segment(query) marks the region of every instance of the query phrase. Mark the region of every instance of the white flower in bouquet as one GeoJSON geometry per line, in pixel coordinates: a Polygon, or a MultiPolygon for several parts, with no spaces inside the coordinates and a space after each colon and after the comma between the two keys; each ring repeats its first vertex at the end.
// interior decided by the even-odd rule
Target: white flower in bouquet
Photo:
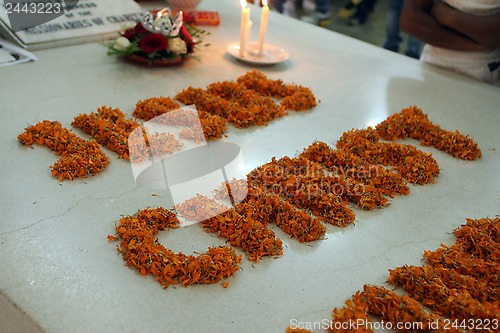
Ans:
{"type": "Polygon", "coordinates": [[[172,38],[170,39],[169,40],[169,48],[171,52],[178,54],[183,54],[187,53],[187,46],[185,42],[185,41],[180,38],[172,38]]]}
{"type": "Polygon", "coordinates": [[[113,46],[116,50],[125,50],[131,44],[129,40],[126,38],[122,36],[120,36],[114,41],[113,46]]]}

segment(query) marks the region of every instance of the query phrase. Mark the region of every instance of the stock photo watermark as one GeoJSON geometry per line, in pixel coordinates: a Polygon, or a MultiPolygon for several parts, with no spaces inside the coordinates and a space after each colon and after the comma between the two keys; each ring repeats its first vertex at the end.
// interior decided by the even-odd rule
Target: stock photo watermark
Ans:
{"type": "Polygon", "coordinates": [[[464,319],[452,319],[444,318],[437,320],[432,320],[425,322],[391,322],[382,320],[378,321],[373,321],[361,318],[342,321],[336,321],[329,319],[324,319],[320,321],[300,321],[296,319],[290,320],[289,326],[293,329],[318,330],[347,330],[354,331],[362,329],[367,330],[387,330],[408,331],[412,332],[417,331],[425,331],[442,329],[447,330],[483,330],[487,331],[494,330],[498,330],[500,325],[498,319],[482,319],[478,318],[464,319]]]}
{"type": "MultiPolygon", "coordinates": [[[[245,171],[241,149],[237,144],[224,140],[207,141],[204,135],[202,121],[196,107],[192,105],[168,112],[147,121],[131,133],[128,139],[129,152],[134,179],[137,185],[154,190],[164,190],[170,206],[174,208],[199,195],[212,198],[216,192],[222,189],[228,192],[229,201],[224,204],[227,211],[246,199],[248,195],[261,196],[265,190],[286,199],[299,195],[302,199],[313,200],[326,196],[349,197],[361,197],[367,193],[366,181],[378,175],[379,169],[368,167],[347,168],[337,167],[331,168],[328,172],[318,164],[305,160],[305,164],[294,164],[273,168],[266,164],[253,170],[248,176],[245,171]]],[[[181,221],[181,226],[190,225],[224,212],[220,210],[203,214],[197,211],[204,208],[194,205],[190,208],[193,212],[187,215],[200,217],[189,221],[181,221]]]]}
{"type": "MultiPolygon", "coordinates": [[[[197,111],[194,106],[187,106],[161,115],[146,122],[131,133],[128,141],[132,170],[135,182],[140,186],[156,190],[165,190],[168,198],[172,200],[174,207],[187,200],[199,194],[211,197],[214,191],[220,188],[223,183],[229,184],[230,180],[240,178],[244,175],[242,171],[243,161],[240,147],[234,143],[220,140],[207,142],[203,134],[203,128],[197,111]],[[169,145],[176,147],[175,151],[166,151],[164,148],[169,145]],[[190,139],[182,140],[179,145],[176,141],[177,137],[190,139]]],[[[193,220],[180,223],[184,226],[202,221],[193,220]]],[[[228,209],[232,208],[244,198],[244,196],[238,201],[233,201],[228,209]]]]}

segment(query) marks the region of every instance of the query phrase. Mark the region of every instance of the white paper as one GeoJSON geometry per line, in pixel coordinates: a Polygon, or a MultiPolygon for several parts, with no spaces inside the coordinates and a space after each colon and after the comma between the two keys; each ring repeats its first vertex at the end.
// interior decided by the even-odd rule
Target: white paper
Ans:
{"type": "Polygon", "coordinates": [[[34,54],[6,41],[0,39],[0,67],[10,66],[31,61],[36,61],[37,59],[34,54]]]}

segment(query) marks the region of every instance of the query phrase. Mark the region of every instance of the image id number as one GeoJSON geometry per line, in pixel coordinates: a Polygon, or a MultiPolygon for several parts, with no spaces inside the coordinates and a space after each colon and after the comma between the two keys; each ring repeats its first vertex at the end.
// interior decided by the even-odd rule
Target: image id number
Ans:
{"type": "Polygon", "coordinates": [[[499,327],[499,323],[498,319],[466,319],[462,320],[454,319],[456,320],[448,319],[443,319],[443,329],[449,329],[453,328],[453,329],[476,330],[497,330],[499,327]]]}
{"type": "Polygon", "coordinates": [[[5,3],[6,14],[18,14],[22,13],[27,14],[56,14],[61,13],[62,9],[61,7],[61,3],[54,3],[46,2],[48,3],[40,2],[26,2],[22,3],[18,3],[14,5],[13,3],[5,3]]]}

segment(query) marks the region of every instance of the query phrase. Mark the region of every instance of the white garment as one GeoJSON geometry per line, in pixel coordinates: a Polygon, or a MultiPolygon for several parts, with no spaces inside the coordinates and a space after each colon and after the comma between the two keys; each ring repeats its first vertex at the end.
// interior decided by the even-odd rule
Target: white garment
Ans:
{"type": "Polygon", "coordinates": [[[465,13],[477,15],[489,15],[494,14],[500,12],[500,0],[445,0],[443,1],[452,7],[465,13]]]}
{"type": "MultiPolygon", "coordinates": [[[[420,59],[421,61],[452,70],[474,78],[478,80],[498,86],[500,86],[500,48],[491,51],[481,52],[467,52],[451,50],[428,45],[424,46],[420,59]]],[[[500,0],[443,0],[448,4],[456,9],[469,14],[478,15],[490,15],[500,12],[500,0]]]]}

